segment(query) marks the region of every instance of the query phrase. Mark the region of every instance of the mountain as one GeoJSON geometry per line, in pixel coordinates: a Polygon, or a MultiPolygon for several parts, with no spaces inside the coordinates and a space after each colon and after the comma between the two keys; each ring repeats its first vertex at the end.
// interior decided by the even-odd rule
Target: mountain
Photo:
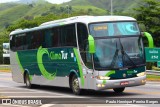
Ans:
{"type": "MultiPolygon", "coordinates": [[[[122,12],[127,13],[125,12],[129,13],[134,10],[132,9],[135,8],[139,6],[139,4],[142,4],[143,2],[143,0],[112,0],[113,7],[113,11],[118,12],[122,12]]],[[[62,4],[64,5],[79,6],[79,5],[84,6],[91,5],[105,10],[110,11],[111,5],[111,0],[70,0],[72,1],[62,4]]],[[[160,1],[160,0],[156,0],[159,1],[160,1]]]]}
{"type": "MultiPolygon", "coordinates": [[[[40,16],[44,16],[48,14],[54,14],[58,15],[62,13],[66,13],[67,14],[69,9],[71,9],[70,12],[71,13],[79,15],[79,14],[90,15],[109,15],[110,9],[110,2],[111,0],[71,0],[72,1],[68,2],[59,5],[55,4],[52,4],[44,0],[19,0],[18,2],[6,3],[1,3],[0,6],[0,31],[2,31],[2,28],[5,28],[17,21],[23,18],[30,20],[36,17],[40,16]]],[[[138,7],[141,2],[142,4],[142,0],[113,0],[111,1],[113,1],[113,10],[114,14],[128,13],[132,14],[134,12],[133,9],[133,8],[138,7]]]]}
{"type": "MultiPolygon", "coordinates": [[[[17,2],[13,3],[4,3],[0,4],[0,32],[1,30],[1,29],[6,27],[18,20],[24,18],[33,18],[37,16],[40,16],[47,11],[49,11],[51,6],[53,6],[53,4],[51,4],[43,0],[38,0],[38,2],[35,2],[31,4],[20,3],[20,1],[17,2]],[[46,3],[41,3],[40,1],[44,1],[46,3]]],[[[25,1],[26,0],[21,0],[21,1],[25,1]]]]}
{"type": "MultiPolygon", "coordinates": [[[[39,16],[43,16],[49,14],[54,14],[59,15],[57,14],[66,13],[67,15],[67,6],[62,5],[52,4],[44,0],[18,0],[20,1],[9,3],[1,3],[0,6],[0,30],[1,32],[2,28],[5,28],[12,24],[18,20],[24,18],[28,20],[32,19],[39,16]]],[[[86,5],[88,6],[73,6],[72,8],[72,12],[75,13],[90,14],[99,15],[103,15],[107,13],[106,10],[90,5],[86,5]]]]}

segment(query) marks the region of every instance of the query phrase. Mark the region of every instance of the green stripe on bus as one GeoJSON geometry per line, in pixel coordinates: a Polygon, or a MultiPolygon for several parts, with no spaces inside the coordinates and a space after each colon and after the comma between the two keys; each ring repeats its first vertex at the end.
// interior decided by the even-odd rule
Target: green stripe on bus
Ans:
{"type": "Polygon", "coordinates": [[[111,74],[115,74],[115,70],[112,70],[108,72],[105,76],[110,76],[111,74]]]}
{"type": "Polygon", "coordinates": [[[33,78],[33,76],[31,75],[29,75],[29,79],[32,80],[33,78]]]}
{"type": "Polygon", "coordinates": [[[47,71],[44,66],[43,61],[43,55],[46,54],[47,54],[49,58],[49,53],[47,48],[42,48],[42,47],[41,45],[38,49],[37,54],[37,61],[39,69],[42,74],[46,79],[51,80],[55,79],[57,72],[57,70],[53,73],[52,74],[47,71]]]}
{"type": "Polygon", "coordinates": [[[84,86],[84,78],[82,69],[81,62],[79,58],[78,52],[76,48],[73,49],[76,57],[78,66],[80,73],[80,80],[81,78],[80,82],[81,80],[81,85],[84,86]]]}
{"type": "Polygon", "coordinates": [[[18,52],[16,52],[16,59],[20,68],[21,72],[24,73],[24,70],[21,63],[19,59],[18,52]]]}
{"type": "MultiPolygon", "coordinates": [[[[108,72],[105,76],[109,77],[111,74],[115,74],[115,72],[116,71],[112,70],[108,72]]],[[[103,80],[103,84],[106,84],[106,80],[103,80]]]]}

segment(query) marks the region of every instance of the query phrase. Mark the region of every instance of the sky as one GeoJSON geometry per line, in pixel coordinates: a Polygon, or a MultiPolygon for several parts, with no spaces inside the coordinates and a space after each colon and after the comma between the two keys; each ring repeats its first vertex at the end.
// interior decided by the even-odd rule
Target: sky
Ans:
{"type": "MultiPolygon", "coordinates": [[[[45,0],[51,3],[61,4],[60,3],[71,1],[69,0],[45,0]]],[[[19,1],[17,0],[0,0],[0,3],[10,2],[15,1],[19,1]]]]}

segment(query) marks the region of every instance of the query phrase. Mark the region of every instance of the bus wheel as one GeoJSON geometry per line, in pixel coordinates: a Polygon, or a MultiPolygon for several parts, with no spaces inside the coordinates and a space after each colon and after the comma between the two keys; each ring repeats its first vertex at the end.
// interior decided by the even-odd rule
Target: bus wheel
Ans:
{"type": "Polygon", "coordinates": [[[125,89],[125,87],[121,88],[116,88],[112,89],[114,90],[114,92],[118,93],[122,93],[125,89]]]}
{"type": "Polygon", "coordinates": [[[72,78],[71,84],[71,88],[74,94],[79,95],[80,95],[82,90],[81,90],[79,86],[79,82],[77,76],[75,74],[72,78]]]}
{"type": "Polygon", "coordinates": [[[26,73],[25,78],[25,83],[27,88],[32,88],[32,85],[30,80],[29,75],[30,74],[26,73]]]}

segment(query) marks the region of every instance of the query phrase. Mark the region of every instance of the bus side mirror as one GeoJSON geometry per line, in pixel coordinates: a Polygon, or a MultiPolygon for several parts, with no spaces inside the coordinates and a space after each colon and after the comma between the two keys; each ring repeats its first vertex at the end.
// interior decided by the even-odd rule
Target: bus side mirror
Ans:
{"type": "Polygon", "coordinates": [[[89,35],[88,38],[89,48],[89,52],[90,54],[94,54],[95,52],[95,42],[93,36],[89,35]]]}
{"type": "Polygon", "coordinates": [[[154,47],[154,43],[153,38],[150,33],[146,32],[142,32],[142,36],[146,37],[148,40],[149,47],[152,48],[154,47]]]}

